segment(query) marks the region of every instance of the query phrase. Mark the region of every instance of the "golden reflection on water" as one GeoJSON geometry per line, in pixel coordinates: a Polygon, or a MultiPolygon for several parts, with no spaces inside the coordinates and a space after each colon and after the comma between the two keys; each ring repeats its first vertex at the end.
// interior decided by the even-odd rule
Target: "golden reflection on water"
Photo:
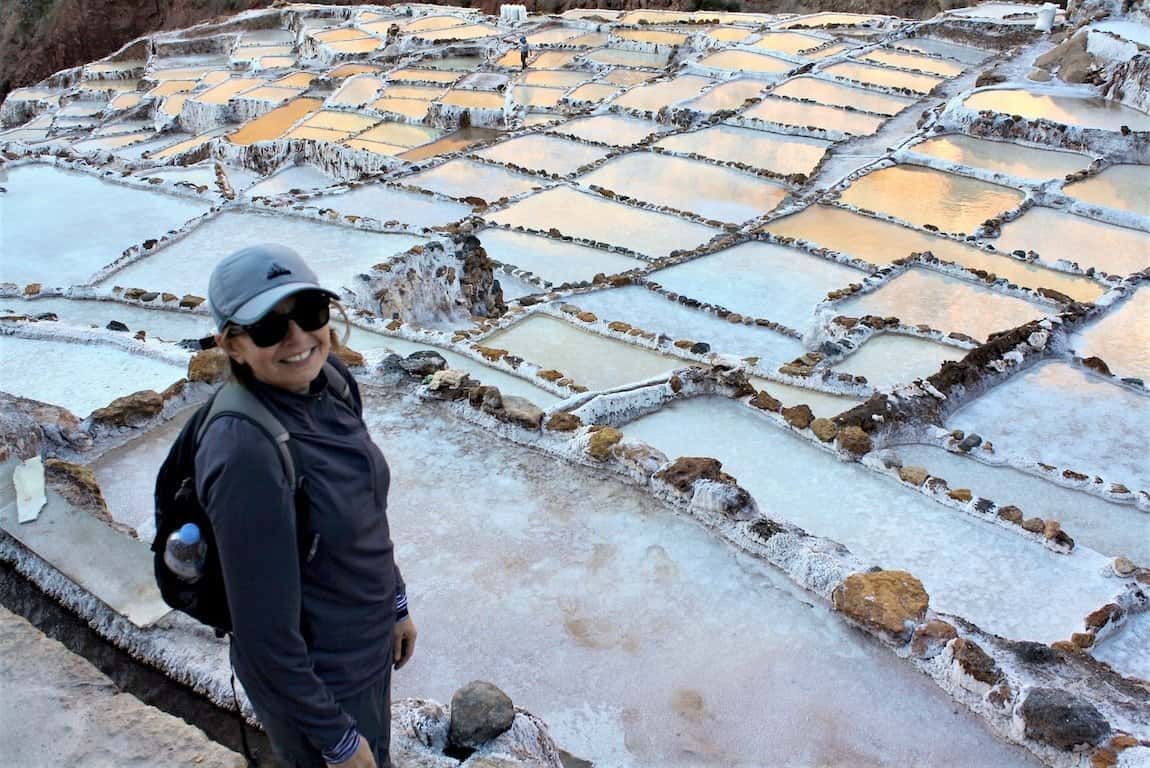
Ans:
{"type": "Polygon", "coordinates": [[[750,47],[793,54],[797,54],[802,51],[816,48],[830,42],[826,39],[796,32],[767,32],[757,41],[750,43],[750,47]]]}
{"type": "Polygon", "coordinates": [[[1086,202],[1130,211],[1143,216],[1150,216],[1150,166],[1125,164],[1112,166],[1106,169],[1100,174],[1091,178],[1065,186],[1063,190],[1065,194],[1086,202]]]}
{"type": "Polygon", "coordinates": [[[865,90],[844,84],[808,76],[802,76],[789,79],[778,86],[772,91],[774,95],[809,99],[829,106],[850,107],[884,115],[894,115],[913,103],[913,99],[865,90]]]}
{"type": "Polygon", "coordinates": [[[971,233],[984,221],[1016,207],[1026,197],[1022,192],[1003,186],[923,167],[899,165],[872,172],[855,181],[842,193],[841,201],[860,207],[889,214],[918,225],[930,224],[946,232],[971,233]]]}
{"type": "Polygon", "coordinates": [[[743,116],[777,124],[800,127],[814,126],[825,130],[843,132],[862,136],[874,134],[885,121],[884,117],[863,114],[833,107],[791,101],[767,96],[758,104],[745,111],[743,116]]]}
{"type": "Polygon", "coordinates": [[[708,56],[699,61],[700,66],[709,67],[731,71],[743,71],[775,74],[785,72],[798,66],[791,62],[765,54],[759,54],[746,51],[725,50],[708,56]]]}
{"type": "Polygon", "coordinates": [[[1000,89],[976,92],[965,100],[964,105],[973,110],[988,110],[1005,114],[1022,116],[1029,119],[1042,118],[1062,123],[1107,130],[1118,130],[1123,124],[1134,130],[1150,130],[1150,115],[1129,107],[1100,99],[1091,99],[1048,96],[1017,89],[1000,89]]]}
{"type": "Polygon", "coordinates": [[[1052,263],[1060,259],[1078,263],[1083,268],[1093,266],[1112,274],[1126,275],[1150,267],[1150,233],[1100,222],[1043,207],[1033,207],[1016,220],[1004,225],[1000,237],[992,241],[998,249],[1008,251],[1019,250],[1036,252],[1045,260],[1052,263]]]}
{"type": "Polygon", "coordinates": [[[687,40],[687,36],[682,34],[658,30],[626,29],[615,30],[615,36],[621,39],[626,40],[651,43],[655,44],[680,45],[687,40]]]}
{"type": "Polygon", "coordinates": [[[490,140],[501,134],[501,131],[487,128],[470,127],[458,130],[431,143],[402,153],[399,158],[409,161],[417,161],[463,149],[472,145],[490,140]]]}
{"type": "Polygon", "coordinates": [[[1011,175],[1039,180],[1058,178],[1090,166],[1091,158],[1075,153],[1033,148],[1009,142],[992,141],[956,134],[932,138],[912,146],[910,151],[951,161],[958,164],[969,165],[1011,175]]]}
{"type": "Polygon", "coordinates": [[[319,110],[323,104],[322,100],[313,98],[299,98],[249,122],[229,136],[228,140],[234,144],[244,146],[258,142],[277,139],[294,124],[307,114],[319,110]]]}
{"type": "Polygon", "coordinates": [[[823,70],[826,74],[836,77],[841,77],[872,85],[891,87],[906,88],[919,93],[927,93],[944,81],[942,78],[905,72],[879,66],[856,63],[841,62],[832,65],[823,70]]]}
{"type": "Polygon", "coordinates": [[[952,78],[960,74],[964,71],[963,65],[906,52],[878,49],[865,54],[861,59],[875,64],[912,69],[946,78],[952,78]]]}

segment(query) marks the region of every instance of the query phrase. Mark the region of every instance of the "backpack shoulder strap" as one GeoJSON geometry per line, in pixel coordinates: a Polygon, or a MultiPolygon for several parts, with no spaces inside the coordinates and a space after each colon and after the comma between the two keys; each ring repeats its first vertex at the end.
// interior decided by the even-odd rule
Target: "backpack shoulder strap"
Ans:
{"type": "Polygon", "coordinates": [[[323,369],[328,385],[353,412],[357,410],[351,394],[350,384],[342,371],[329,361],[324,364],[323,369]]]}
{"type": "Polygon", "coordinates": [[[196,435],[196,443],[198,447],[208,428],[217,417],[224,415],[238,415],[251,421],[264,430],[275,444],[280,454],[290,489],[297,489],[297,480],[295,466],[289,446],[290,433],[274,415],[258,398],[239,382],[229,381],[214,396],[207,413],[196,435]]]}

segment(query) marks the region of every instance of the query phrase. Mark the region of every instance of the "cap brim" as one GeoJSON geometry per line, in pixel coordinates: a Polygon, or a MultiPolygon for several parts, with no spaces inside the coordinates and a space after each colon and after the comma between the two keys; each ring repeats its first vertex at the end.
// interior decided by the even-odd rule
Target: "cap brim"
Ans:
{"type": "Polygon", "coordinates": [[[339,299],[338,295],[331,291],[311,283],[284,283],[254,297],[240,307],[226,322],[238,325],[248,325],[256,322],[265,316],[283,299],[304,291],[318,291],[325,294],[334,299],[339,299]]]}

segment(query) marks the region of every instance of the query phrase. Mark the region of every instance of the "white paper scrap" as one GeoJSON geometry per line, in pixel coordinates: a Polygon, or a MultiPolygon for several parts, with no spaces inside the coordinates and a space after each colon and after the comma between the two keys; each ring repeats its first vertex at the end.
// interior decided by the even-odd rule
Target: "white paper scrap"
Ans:
{"type": "Polygon", "coordinates": [[[40,457],[36,456],[24,461],[15,468],[13,477],[17,498],[17,517],[19,523],[31,522],[37,519],[41,509],[46,504],[45,485],[45,471],[40,457]]]}

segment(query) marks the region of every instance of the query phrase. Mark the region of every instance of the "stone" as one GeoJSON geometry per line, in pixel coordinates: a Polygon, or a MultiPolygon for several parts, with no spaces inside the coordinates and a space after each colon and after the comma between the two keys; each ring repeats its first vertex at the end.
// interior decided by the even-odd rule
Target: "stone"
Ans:
{"type": "Polygon", "coordinates": [[[484,358],[491,362],[496,362],[508,354],[507,350],[477,345],[475,348],[484,358]]]}
{"type": "Polygon", "coordinates": [[[449,742],[455,746],[476,749],[509,730],[515,719],[515,710],[511,698],[496,686],[486,681],[472,681],[455,692],[451,700],[448,736],[449,742]]]}
{"type": "Polygon", "coordinates": [[[668,380],[668,384],[672,392],[678,394],[682,389],[682,379],[677,375],[672,375],[668,380]]]}
{"type": "Polygon", "coordinates": [[[544,414],[543,410],[526,398],[510,395],[502,396],[502,404],[501,419],[508,422],[530,430],[536,431],[540,430],[544,414]]]}
{"type": "Polygon", "coordinates": [[[431,350],[419,350],[409,355],[404,359],[400,361],[399,366],[408,373],[420,377],[430,375],[447,368],[446,359],[438,352],[431,350]]]}
{"type": "Polygon", "coordinates": [[[1110,747],[1119,751],[1139,746],[1140,742],[1137,738],[1125,733],[1119,733],[1112,738],[1109,743],[1110,747]]]}
{"type": "Polygon", "coordinates": [[[1025,735],[1066,751],[1083,744],[1097,745],[1110,735],[1111,726],[1092,704],[1062,689],[1049,687],[1037,687],[1030,690],[1018,711],[1025,725],[1025,735]]]}
{"type": "Polygon", "coordinates": [[[583,311],[576,314],[577,319],[585,323],[593,323],[597,321],[597,317],[594,313],[587,311],[583,311]]]}
{"type": "Polygon", "coordinates": [[[90,416],[92,422],[114,427],[137,426],[150,420],[161,412],[164,402],[160,394],[150,390],[143,390],[115,399],[108,406],[94,410],[90,416]]]}
{"type": "Polygon", "coordinates": [[[958,489],[953,489],[948,492],[948,496],[952,499],[965,503],[971,501],[973,497],[972,493],[969,489],[963,488],[956,488],[958,489]]]}
{"type": "Polygon", "coordinates": [[[938,654],[946,644],[957,637],[957,630],[948,622],[938,619],[933,619],[915,629],[911,643],[911,651],[916,657],[924,659],[932,658],[938,654]]]}
{"type": "Polygon", "coordinates": [[[184,378],[181,378],[168,387],[162,392],[160,394],[163,401],[167,402],[172,399],[181,395],[186,387],[188,380],[184,378]]]}
{"type": "Polygon", "coordinates": [[[673,346],[679,349],[688,350],[694,346],[695,342],[688,340],[684,339],[680,339],[673,342],[673,346]]]}
{"type": "Polygon", "coordinates": [[[929,471],[922,467],[912,465],[899,468],[898,472],[900,479],[917,487],[922,486],[929,476],[929,471]]]}
{"type": "Polygon", "coordinates": [[[952,653],[955,661],[965,673],[980,682],[993,686],[1002,680],[1003,674],[992,658],[976,642],[963,638],[957,638],[951,646],[952,653]]]}
{"type": "Polygon", "coordinates": [[[1114,750],[1106,748],[1097,750],[1091,757],[1090,762],[1090,768],[1112,768],[1117,765],[1118,755],[1114,750]]]}
{"type": "Polygon", "coordinates": [[[966,436],[958,445],[959,451],[968,452],[981,444],[982,438],[978,435],[973,433],[966,436]]]}
{"type": "Polygon", "coordinates": [[[536,375],[540,378],[550,382],[555,382],[563,378],[563,374],[557,370],[551,369],[545,369],[538,372],[536,375]]]}
{"type": "Polygon", "coordinates": [[[39,294],[42,289],[42,285],[39,283],[29,283],[24,287],[23,294],[26,296],[33,296],[39,294]]]}
{"type": "Polygon", "coordinates": [[[832,594],[833,607],[861,625],[884,634],[900,644],[909,641],[914,626],[924,619],[929,603],[929,597],[919,580],[906,571],[891,570],[851,574],[832,594]]]}
{"type": "Polygon", "coordinates": [[[1085,358],[1082,362],[1084,366],[1101,374],[1107,376],[1113,375],[1105,361],[1097,356],[1085,358]]]}
{"type": "Polygon", "coordinates": [[[827,418],[816,418],[811,422],[810,427],[812,431],[822,442],[829,442],[833,440],[838,432],[838,428],[833,421],[827,418]]]}
{"type": "Polygon", "coordinates": [[[605,461],[610,457],[612,447],[622,440],[623,434],[617,429],[610,427],[604,427],[591,434],[588,445],[587,454],[600,461],[605,461]]]}
{"type": "Polygon", "coordinates": [[[613,321],[607,324],[609,329],[620,333],[626,333],[633,329],[630,324],[620,321],[613,321]]]}
{"type": "Polygon", "coordinates": [[[1021,525],[1024,530],[1034,533],[1043,533],[1045,528],[1045,522],[1042,518],[1036,517],[1024,519],[1021,525]]]}
{"type": "Polygon", "coordinates": [[[813,413],[807,404],[801,404],[796,406],[782,408],[781,413],[789,425],[798,429],[807,429],[814,419],[813,413]]]}
{"type": "Polygon", "coordinates": [[[341,344],[332,346],[332,352],[347,368],[361,368],[365,366],[366,362],[364,356],[360,353],[341,344]]]}
{"type": "Polygon", "coordinates": [[[689,350],[691,353],[700,355],[710,353],[710,345],[703,342],[697,342],[691,346],[689,350]]]}
{"type": "Polygon", "coordinates": [[[192,309],[196,308],[206,300],[204,298],[190,294],[187,294],[180,299],[179,306],[183,308],[192,309]]]}
{"type": "Polygon", "coordinates": [[[1092,647],[1096,638],[1093,634],[1084,632],[1076,632],[1071,634],[1071,641],[1077,648],[1086,649],[1092,647]]]}
{"type": "Polygon", "coordinates": [[[448,369],[443,369],[432,374],[426,388],[437,397],[443,399],[458,400],[466,396],[466,389],[473,386],[475,382],[463,371],[448,369]]]}
{"type": "Polygon", "coordinates": [[[126,324],[116,320],[110,320],[105,327],[107,330],[119,332],[129,332],[130,330],[126,324]]]}
{"type": "Polygon", "coordinates": [[[1085,620],[1085,625],[1087,630],[1095,632],[1099,631],[1112,621],[1117,621],[1122,619],[1125,615],[1125,610],[1115,603],[1108,603],[1087,616],[1085,620]]]}
{"type": "Polygon", "coordinates": [[[188,363],[187,379],[192,382],[219,383],[230,375],[229,359],[224,350],[217,348],[197,352],[188,363]]]}
{"type": "Polygon", "coordinates": [[[1009,522],[1017,525],[1021,525],[1023,520],[1023,513],[1018,507],[1011,505],[1006,505],[997,510],[998,517],[1009,522]]]}
{"type": "Polygon", "coordinates": [[[696,480],[700,479],[711,480],[720,480],[729,479],[729,476],[722,472],[720,460],[708,457],[681,457],[655,474],[656,478],[662,480],[681,492],[690,492],[696,480]]]}
{"type": "Polygon", "coordinates": [[[1136,569],[1135,564],[1128,558],[1124,556],[1118,556],[1113,561],[1112,566],[1115,573],[1120,576],[1128,576],[1134,573],[1136,569]]]}
{"type": "Polygon", "coordinates": [[[1046,519],[1044,523],[1043,533],[1046,539],[1051,540],[1055,539],[1062,529],[1059,521],[1051,519],[1046,519]]]}
{"type": "Polygon", "coordinates": [[[546,429],[550,431],[567,432],[573,431],[579,429],[582,425],[581,419],[577,416],[568,412],[560,411],[551,415],[546,422],[546,429]]]}
{"type": "Polygon", "coordinates": [[[480,403],[484,411],[491,413],[499,411],[504,409],[503,399],[502,394],[498,388],[494,386],[484,386],[476,389],[481,391],[480,399],[480,403]]]}
{"type": "Polygon", "coordinates": [[[764,390],[759,390],[749,401],[750,405],[759,409],[774,412],[779,412],[782,407],[781,402],[773,397],[764,390]]]}
{"type": "Polygon", "coordinates": [[[840,430],[837,436],[838,444],[841,448],[854,455],[859,456],[866,454],[872,449],[872,441],[870,436],[859,427],[851,425],[840,430]]]}

